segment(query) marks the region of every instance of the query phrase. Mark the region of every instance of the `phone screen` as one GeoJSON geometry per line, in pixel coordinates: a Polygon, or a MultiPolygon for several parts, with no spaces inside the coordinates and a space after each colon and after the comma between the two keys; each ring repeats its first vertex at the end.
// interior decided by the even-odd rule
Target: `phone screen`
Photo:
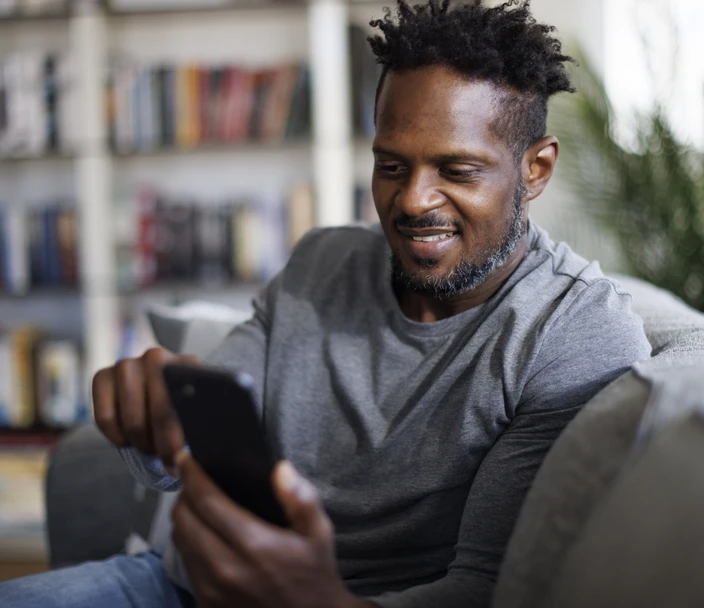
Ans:
{"type": "Polygon", "coordinates": [[[284,527],[288,527],[288,521],[273,491],[271,479],[273,468],[273,460],[268,452],[263,430],[255,407],[251,378],[245,374],[233,374],[218,370],[180,365],[169,365],[164,368],[164,376],[172,404],[180,420],[186,441],[193,456],[218,486],[235,502],[270,523],[284,527]]]}

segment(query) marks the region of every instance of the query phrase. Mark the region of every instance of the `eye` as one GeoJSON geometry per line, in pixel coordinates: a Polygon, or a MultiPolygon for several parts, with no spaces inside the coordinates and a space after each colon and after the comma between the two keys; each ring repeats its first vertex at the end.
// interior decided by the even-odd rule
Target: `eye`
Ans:
{"type": "Polygon", "coordinates": [[[381,172],[391,176],[399,175],[405,170],[405,166],[403,164],[396,161],[375,161],[374,166],[375,171],[381,172]]]}
{"type": "Polygon", "coordinates": [[[461,168],[457,167],[444,167],[440,169],[440,173],[445,177],[457,181],[470,181],[477,177],[478,171],[476,168],[472,167],[461,168]]]}

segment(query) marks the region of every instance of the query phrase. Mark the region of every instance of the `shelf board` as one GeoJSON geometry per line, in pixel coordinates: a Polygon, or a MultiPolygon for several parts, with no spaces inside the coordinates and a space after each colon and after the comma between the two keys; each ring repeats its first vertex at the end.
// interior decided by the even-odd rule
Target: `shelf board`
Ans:
{"type": "MultiPolygon", "coordinates": [[[[175,6],[171,8],[153,8],[121,10],[108,7],[105,12],[109,18],[128,18],[152,16],[182,15],[250,11],[304,10],[308,8],[308,3],[304,0],[237,0],[209,6],[175,6]]],[[[69,10],[55,13],[35,14],[11,13],[0,16],[0,24],[14,24],[22,22],[61,21],[67,21],[73,16],[69,10]]],[[[347,0],[347,4],[352,6],[379,5],[380,7],[392,4],[383,0],[347,0]]]]}
{"type": "Polygon", "coordinates": [[[177,6],[170,8],[146,8],[142,10],[122,10],[110,8],[107,13],[110,18],[132,18],[136,17],[192,15],[214,13],[222,13],[242,11],[252,11],[289,10],[302,10],[307,8],[307,3],[298,1],[269,1],[259,2],[255,0],[241,0],[241,1],[218,4],[214,4],[210,6],[196,6],[192,7],[182,6],[177,6]]]}
{"type": "Polygon", "coordinates": [[[69,161],[75,160],[75,154],[69,153],[62,153],[58,152],[56,153],[50,153],[37,156],[0,156],[0,164],[7,163],[17,163],[40,162],[69,161]]]}
{"type": "Polygon", "coordinates": [[[0,16],[0,24],[16,24],[26,22],[53,22],[68,21],[71,15],[71,13],[67,11],[60,11],[62,12],[53,13],[33,14],[15,13],[5,14],[0,16]]]}
{"type": "Polygon", "coordinates": [[[0,452],[5,449],[10,448],[25,447],[29,446],[34,447],[50,447],[56,444],[63,433],[67,432],[71,428],[58,428],[42,426],[32,426],[34,427],[22,428],[0,427],[0,452]]]}
{"type": "Polygon", "coordinates": [[[53,288],[47,287],[45,288],[32,288],[26,292],[17,294],[0,290],[0,301],[5,300],[10,300],[15,301],[29,299],[42,299],[59,298],[63,299],[78,298],[81,294],[80,288],[58,287],[53,288]]]}
{"type": "Polygon", "coordinates": [[[265,151],[300,151],[312,147],[312,140],[308,138],[295,138],[268,142],[264,141],[248,141],[233,143],[212,143],[189,147],[161,147],[142,149],[127,152],[117,151],[112,152],[113,157],[117,159],[123,159],[166,156],[194,155],[208,153],[228,154],[233,153],[247,153],[265,151]]]}

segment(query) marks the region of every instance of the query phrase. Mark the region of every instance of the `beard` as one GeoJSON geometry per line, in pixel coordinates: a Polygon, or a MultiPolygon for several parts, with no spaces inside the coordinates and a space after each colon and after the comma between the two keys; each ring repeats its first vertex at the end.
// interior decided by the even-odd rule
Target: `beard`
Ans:
{"type": "MultiPolygon", "coordinates": [[[[420,260],[421,270],[412,274],[406,270],[396,252],[391,253],[392,276],[394,287],[409,289],[419,294],[430,296],[436,299],[444,300],[478,287],[499,268],[505,263],[521,242],[525,232],[523,200],[526,190],[524,181],[520,178],[512,200],[512,214],[505,232],[498,244],[482,252],[484,261],[479,264],[463,258],[448,274],[438,277],[422,270],[434,268],[439,261],[434,259],[420,260]]],[[[430,227],[439,224],[431,216],[417,220],[407,219],[404,224],[408,227],[430,227]]]]}

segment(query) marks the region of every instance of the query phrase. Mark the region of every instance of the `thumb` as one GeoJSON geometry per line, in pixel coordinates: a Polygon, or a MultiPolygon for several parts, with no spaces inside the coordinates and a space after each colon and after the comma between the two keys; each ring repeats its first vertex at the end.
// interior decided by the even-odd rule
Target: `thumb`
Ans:
{"type": "Polygon", "coordinates": [[[332,537],[332,525],[321,503],[316,489],[312,483],[300,475],[290,462],[285,460],[279,462],[274,469],[273,482],[275,492],[291,524],[293,530],[304,536],[321,540],[326,540],[332,537]]]}

